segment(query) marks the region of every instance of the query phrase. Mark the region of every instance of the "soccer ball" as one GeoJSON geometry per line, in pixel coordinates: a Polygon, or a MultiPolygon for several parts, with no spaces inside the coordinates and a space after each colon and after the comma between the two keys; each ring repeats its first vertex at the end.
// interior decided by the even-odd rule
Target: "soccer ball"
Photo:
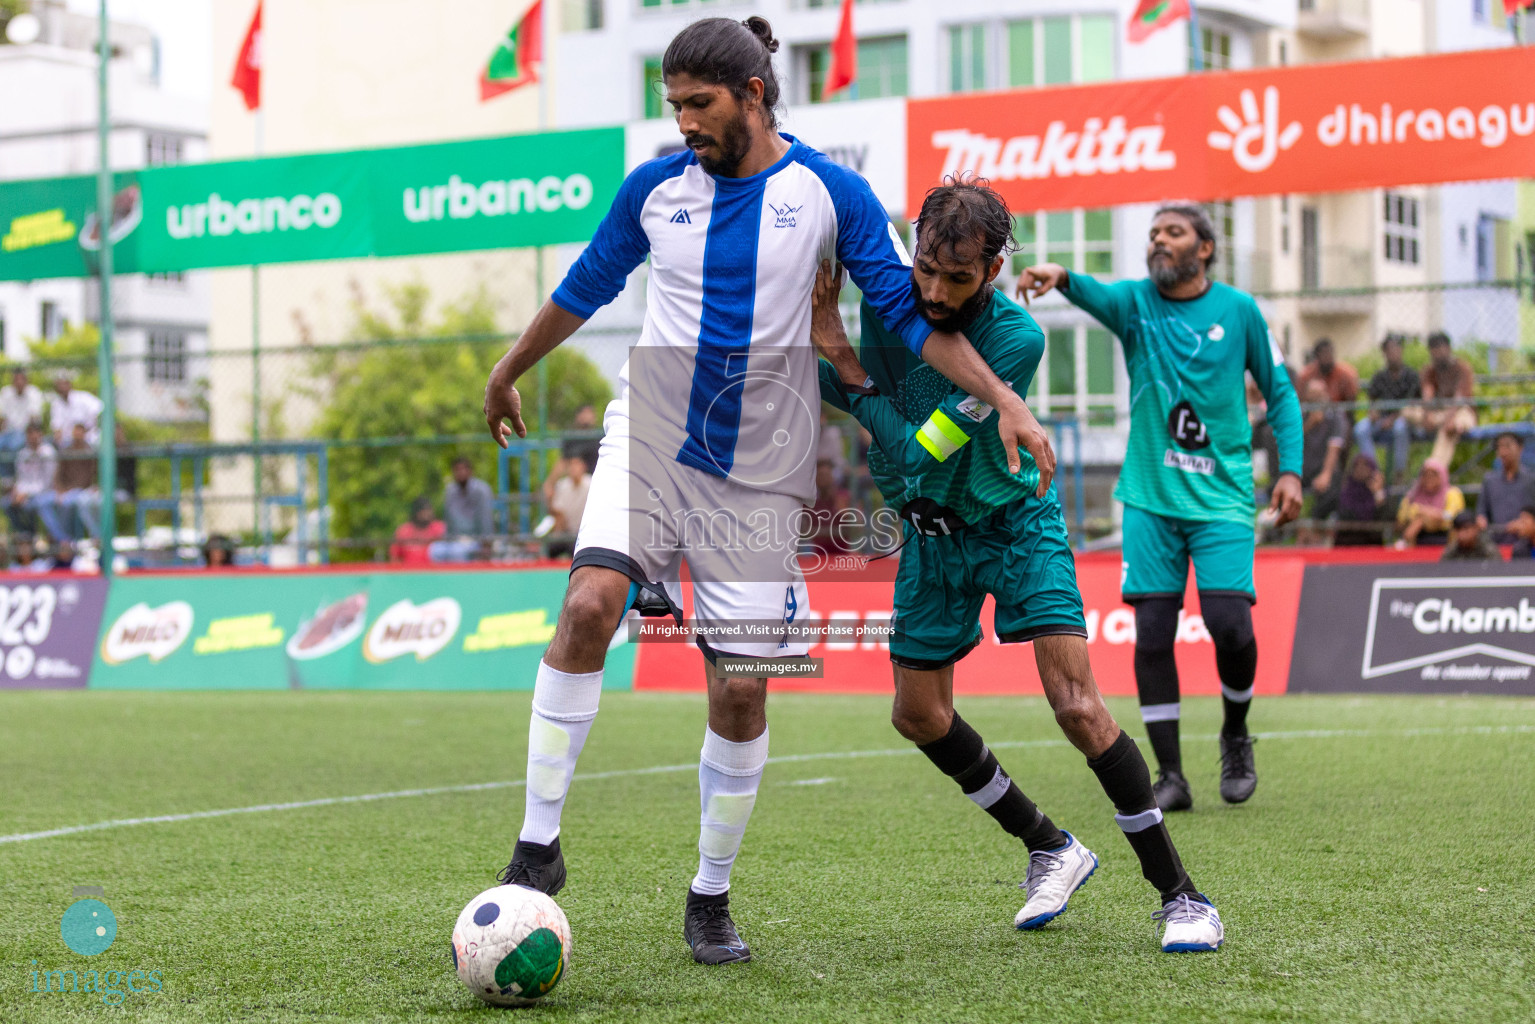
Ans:
{"type": "Polygon", "coordinates": [[[565,915],[552,898],[541,892],[521,886],[498,886],[475,896],[459,915],[451,937],[455,967],[460,980],[485,1003],[498,1006],[525,1006],[548,994],[565,975],[571,944],[571,932],[565,915]]]}

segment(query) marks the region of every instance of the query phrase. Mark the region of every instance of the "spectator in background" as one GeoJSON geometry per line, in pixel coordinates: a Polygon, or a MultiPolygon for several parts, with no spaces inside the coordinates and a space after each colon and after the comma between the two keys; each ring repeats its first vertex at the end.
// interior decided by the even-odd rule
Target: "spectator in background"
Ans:
{"type": "Polygon", "coordinates": [[[46,571],[48,566],[36,558],[35,547],[33,536],[28,533],[13,534],[13,544],[14,552],[10,571],[16,573],[36,573],[46,571]]]}
{"type": "Polygon", "coordinates": [[[849,490],[838,483],[833,462],[826,458],[818,458],[816,466],[816,495],[812,510],[814,517],[811,532],[805,539],[811,548],[821,554],[833,554],[851,550],[845,541],[846,526],[837,527],[837,515],[851,506],[851,498],[849,490]]]}
{"type": "Polygon", "coordinates": [[[1361,452],[1353,457],[1346,477],[1340,489],[1337,504],[1339,522],[1336,530],[1334,546],[1380,546],[1383,542],[1383,528],[1379,525],[1385,518],[1386,494],[1385,479],[1374,458],[1361,452]]]}
{"type": "Polygon", "coordinates": [[[595,408],[587,403],[578,409],[573,419],[571,430],[595,430],[599,426],[595,408]]]}
{"type": "Polygon", "coordinates": [[[26,428],[25,445],[17,454],[15,479],[7,503],[7,513],[14,531],[34,535],[40,518],[55,539],[64,535],[58,523],[54,498],[57,469],[57,457],[54,447],[43,439],[42,427],[34,422],[26,428]]]}
{"type": "Polygon", "coordinates": [[[1476,510],[1479,523],[1483,529],[1491,527],[1497,544],[1512,543],[1514,539],[1508,528],[1525,506],[1535,501],[1535,475],[1522,466],[1523,439],[1512,431],[1498,434],[1495,444],[1497,464],[1483,477],[1476,510]]]}
{"type": "Polygon", "coordinates": [[[232,539],[226,536],[215,534],[208,537],[203,547],[203,557],[204,567],[211,569],[228,568],[233,567],[236,544],[232,539]]]}
{"type": "Polygon", "coordinates": [[[1325,406],[1330,400],[1326,386],[1321,380],[1313,378],[1303,384],[1302,400],[1310,406],[1324,406],[1307,410],[1303,418],[1303,448],[1302,485],[1314,498],[1310,516],[1314,519],[1326,519],[1335,511],[1338,487],[1341,483],[1340,468],[1350,430],[1348,418],[1340,408],[1325,406]]]}
{"type": "Polygon", "coordinates": [[[1510,559],[1523,559],[1535,557],[1535,502],[1524,507],[1509,527],[1509,532],[1514,538],[1510,559]]]}
{"type": "Polygon", "coordinates": [[[73,572],[76,568],[76,553],[72,542],[68,539],[60,539],[54,544],[50,558],[44,571],[53,572],[73,572]]]}
{"type": "MultiPolygon", "coordinates": [[[[71,441],[60,451],[55,483],[56,502],[59,525],[66,529],[68,540],[75,541],[82,536],[82,523],[91,510],[95,509],[99,515],[100,502],[97,476],[98,464],[95,450],[86,440],[86,426],[82,423],[74,423],[71,441]]],[[[93,524],[85,524],[94,533],[93,524]]],[[[55,539],[62,539],[55,533],[55,539]]]]}
{"type": "Polygon", "coordinates": [[[1353,402],[1359,391],[1359,376],[1357,370],[1349,363],[1336,359],[1333,343],[1329,338],[1321,338],[1315,344],[1311,359],[1302,370],[1298,379],[1301,390],[1312,381],[1320,381],[1325,387],[1330,401],[1340,403],[1353,402]]]}
{"type": "MultiPolygon", "coordinates": [[[[1372,410],[1354,426],[1354,436],[1360,451],[1379,464],[1375,445],[1390,436],[1392,442],[1392,473],[1399,483],[1406,482],[1411,425],[1403,409],[1372,410]]],[[[1418,372],[1404,363],[1402,339],[1396,335],[1387,335],[1380,345],[1387,364],[1372,376],[1367,389],[1371,402],[1406,401],[1421,397],[1421,386],[1418,372]]]]}
{"type": "Polygon", "coordinates": [[[83,423],[87,429],[86,441],[93,446],[99,442],[99,417],[103,407],[101,401],[94,394],[73,388],[71,375],[65,371],[54,376],[54,395],[49,398],[50,422],[56,444],[63,446],[68,444],[73,435],[73,429],[76,423],[83,423]]]}
{"type": "Polygon", "coordinates": [[[1463,510],[1455,516],[1450,537],[1440,558],[1442,562],[1463,560],[1472,561],[1504,561],[1501,552],[1479,523],[1476,515],[1468,510],[1463,510]]]}
{"type": "Polygon", "coordinates": [[[554,521],[550,529],[553,534],[565,535],[549,544],[548,557],[564,557],[573,553],[574,544],[573,537],[579,528],[587,501],[595,458],[588,445],[568,442],[563,449],[562,457],[554,472],[544,481],[543,492],[546,506],[554,521]]]}
{"type": "Polygon", "coordinates": [[[11,382],[0,389],[0,452],[12,452],[20,449],[25,443],[26,426],[33,422],[42,422],[45,401],[40,389],[30,383],[26,370],[19,367],[12,372],[11,382]]]}
{"type": "Polygon", "coordinates": [[[389,550],[390,561],[401,564],[419,566],[427,565],[431,563],[430,547],[444,536],[445,526],[441,520],[436,519],[431,499],[426,496],[420,496],[412,503],[409,521],[398,527],[389,550]]]}
{"type": "Polygon", "coordinates": [[[470,561],[494,535],[493,492],[488,483],[474,476],[471,460],[461,455],[452,462],[450,481],[446,484],[444,494],[444,540],[431,546],[430,557],[432,561],[445,562],[470,561]]]}
{"type": "MultiPolygon", "coordinates": [[[[1421,373],[1421,393],[1424,400],[1471,398],[1475,387],[1475,374],[1469,362],[1454,355],[1449,337],[1443,332],[1433,332],[1427,342],[1431,360],[1421,373]]],[[[1448,465],[1452,459],[1455,447],[1464,433],[1477,424],[1477,414],[1471,406],[1458,404],[1429,408],[1412,406],[1404,414],[1415,427],[1436,433],[1432,457],[1448,465]]]]}
{"type": "Polygon", "coordinates": [[[1403,531],[1395,546],[1400,550],[1415,544],[1444,543],[1454,517],[1466,508],[1462,491],[1448,483],[1448,472],[1446,464],[1437,458],[1431,457],[1425,460],[1417,481],[1402,501],[1398,509],[1397,522],[1403,531]]]}

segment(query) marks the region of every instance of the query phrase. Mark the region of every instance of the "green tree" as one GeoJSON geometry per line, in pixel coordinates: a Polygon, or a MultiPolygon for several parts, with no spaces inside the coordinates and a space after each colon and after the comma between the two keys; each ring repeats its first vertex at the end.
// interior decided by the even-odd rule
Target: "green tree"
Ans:
{"type": "MultiPolygon", "coordinates": [[[[413,439],[419,443],[385,447],[349,447],[332,450],[329,487],[333,536],[375,542],[373,546],[336,552],[339,559],[365,558],[405,520],[411,500],[426,494],[437,506],[451,462],[460,455],[470,458],[477,476],[495,484],[498,450],[489,437],[481,409],[486,374],[508,345],[506,335],[497,333],[493,305],[483,285],[431,315],[430,291],[421,283],[410,283],[386,289],[386,306],[381,311],[356,302],[350,344],[317,350],[312,358],[315,390],[323,409],[313,430],[317,437],[340,440],[413,439]]],[[[558,348],[543,361],[549,425],[567,425],[583,404],[603,405],[612,393],[597,366],[574,349],[558,348]]],[[[536,379],[529,375],[526,418],[530,433],[540,430],[536,379]]]]}

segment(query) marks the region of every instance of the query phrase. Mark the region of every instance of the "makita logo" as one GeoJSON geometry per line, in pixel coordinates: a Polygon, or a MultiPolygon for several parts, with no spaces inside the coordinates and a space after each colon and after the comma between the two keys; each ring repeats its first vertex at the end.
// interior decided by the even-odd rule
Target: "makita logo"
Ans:
{"type": "Polygon", "coordinates": [[[1165,134],[1162,125],[1147,125],[1128,128],[1124,116],[1114,116],[1105,124],[1101,118],[1088,118],[1079,130],[1068,130],[1065,121],[1050,121],[1044,135],[1020,135],[1005,140],[960,129],[939,131],[932,134],[932,146],[949,151],[940,176],[956,175],[968,170],[990,180],[1023,180],[1169,170],[1176,166],[1176,153],[1160,148],[1165,134]]]}

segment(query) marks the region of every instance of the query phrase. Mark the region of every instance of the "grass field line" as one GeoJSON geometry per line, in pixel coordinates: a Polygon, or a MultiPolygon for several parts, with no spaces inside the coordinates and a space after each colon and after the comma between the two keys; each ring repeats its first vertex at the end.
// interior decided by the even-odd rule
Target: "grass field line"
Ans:
{"type": "MultiPolygon", "coordinates": [[[[287,811],[415,797],[468,793],[522,787],[525,779],[419,788],[200,811],[111,820],[26,833],[0,835],[0,844],[19,843],[111,829],[219,818],[240,815],[287,811]]],[[[1297,730],[1256,733],[1257,738],[1267,740],[1363,738],[1515,734],[1535,733],[1535,724],[1493,726],[1435,727],[1392,730],[1350,729],[1297,730]]],[[[920,752],[914,745],[905,747],[855,751],[836,751],[769,757],[768,765],[914,755],[920,752]]],[[[697,762],[576,774],[573,780],[592,781],[697,771],[697,762]]],[[[1070,746],[1069,741],[1063,737],[1037,740],[1005,741],[988,744],[994,749],[1047,748],[1070,746]]],[[[1207,741],[1218,739],[1218,734],[1188,735],[1184,740],[1207,741]]]]}

